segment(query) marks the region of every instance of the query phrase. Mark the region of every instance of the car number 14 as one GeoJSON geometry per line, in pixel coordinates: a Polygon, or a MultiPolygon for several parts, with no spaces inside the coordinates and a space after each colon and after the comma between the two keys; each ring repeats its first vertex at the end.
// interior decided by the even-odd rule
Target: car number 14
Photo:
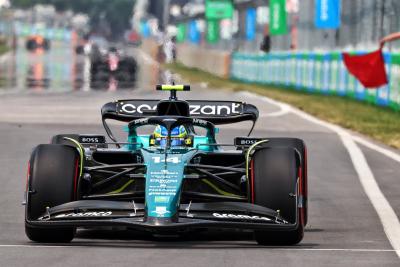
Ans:
{"type": "Polygon", "coordinates": [[[166,157],[155,156],[157,157],[152,157],[154,163],[166,163],[164,162],[170,163],[177,164],[181,162],[179,158],[177,157],[172,157],[164,158],[166,157]]]}

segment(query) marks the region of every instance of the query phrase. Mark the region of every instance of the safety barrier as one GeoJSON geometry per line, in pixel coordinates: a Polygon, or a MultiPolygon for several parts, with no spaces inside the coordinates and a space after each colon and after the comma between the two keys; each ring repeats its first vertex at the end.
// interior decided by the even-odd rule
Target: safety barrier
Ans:
{"type": "Polygon", "coordinates": [[[177,60],[185,65],[189,67],[201,69],[202,70],[224,78],[229,78],[230,74],[230,65],[231,53],[226,51],[220,51],[216,50],[208,49],[194,45],[184,44],[178,44],[177,47],[177,60]]]}
{"type": "Polygon", "coordinates": [[[330,53],[275,53],[263,55],[253,55],[238,53],[232,55],[231,62],[230,77],[241,81],[255,83],[281,86],[309,92],[343,96],[375,104],[381,106],[386,106],[400,111],[400,54],[384,53],[385,65],[387,72],[389,84],[375,89],[366,89],[352,76],[348,72],[343,63],[341,53],[337,52],[330,53]]]}

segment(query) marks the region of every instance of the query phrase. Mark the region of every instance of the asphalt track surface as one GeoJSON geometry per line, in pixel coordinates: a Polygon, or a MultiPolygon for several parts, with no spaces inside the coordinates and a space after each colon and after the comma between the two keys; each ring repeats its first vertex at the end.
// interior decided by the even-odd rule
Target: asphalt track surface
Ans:
{"type": "MultiPolygon", "coordinates": [[[[192,234],[178,237],[159,237],[135,232],[100,230],[80,230],[72,243],[56,245],[50,244],[36,244],[29,241],[24,232],[24,209],[21,205],[25,184],[26,166],[31,148],[40,143],[48,143],[52,135],[59,133],[104,133],[100,120],[100,108],[103,103],[120,98],[145,98],[154,99],[166,96],[153,90],[153,83],[141,83],[141,89],[108,92],[110,91],[45,92],[35,93],[23,91],[2,94],[0,100],[0,183],[0,266],[103,266],[107,264],[118,266],[400,266],[400,261],[396,249],[397,240],[388,241],[398,232],[396,223],[390,223],[390,212],[377,212],[372,203],[381,199],[371,201],[367,194],[376,193],[373,188],[362,184],[363,170],[358,169],[347,144],[353,136],[367,140],[353,133],[341,136],[325,125],[311,121],[300,112],[254,95],[207,89],[200,85],[193,85],[192,92],[179,95],[185,99],[240,100],[255,104],[260,110],[261,117],[256,127],[254,136],[270,137],[277,136],[300,137],[308,144],[309,164],[309,221],[303,241],[299,245],[290,247],[260,247],[253,241],[251,233],[216,231],[192,234]]],[[[370,148],[357,142],[355,147],[360,148],[381,192],[398,220],[400,213],[400,162],[370,147],[376,146],[390,154],[399,156],[399,152],[368,140],[370,148]]],[[[232,142],[234,136],[244,135],[249,125],[237,124],[223,127],[218,137],[221,142],[232,142]]],[[[143,60],[143,64],[148,64],[148,60],[143,60]]],[[[144,82],[152,80],[143,78],[144,82]]]]}

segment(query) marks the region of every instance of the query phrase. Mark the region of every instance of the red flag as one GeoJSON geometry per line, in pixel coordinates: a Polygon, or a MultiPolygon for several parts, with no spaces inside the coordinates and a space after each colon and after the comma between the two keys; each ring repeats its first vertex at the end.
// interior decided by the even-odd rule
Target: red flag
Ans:
{"type": "Polygon", "coordinates": [[[343,53],[343,60],[345,65],[350,73],[356,77],[364,87],[369,88],[375,88],[387,84],[388,82],[381,49],[377,49],[379,50],[363,55],[351,55],[347,53],[343,53]]]}

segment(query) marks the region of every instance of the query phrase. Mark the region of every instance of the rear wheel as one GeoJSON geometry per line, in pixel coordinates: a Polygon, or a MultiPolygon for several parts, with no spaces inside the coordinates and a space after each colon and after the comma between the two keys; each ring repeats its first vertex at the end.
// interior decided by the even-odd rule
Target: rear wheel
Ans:
{"type": "MultiPolygon", "coordinates": [[[[286,220],[291,223],[295,223],[299,212],[298,209],[295,195],[297,195],[297,164],[296,153],[294,149],[289,147],[276,147],[274,148],[267,147],[257,150],[253,156],[251,164],[252,168],[251,173],[251,178],[254,190],[251,194],[255,204],[280,211],[280,215],[286,220]]],[[[304,231],[303,224],[299,222],[298,226],[295,230],[287,231],[273,231],[255,230],[255,238],[258,243],[262,245],[293,245],[298,243],[302,240],[304,231]]]]}
{"type": "Polygon", "coordinates": [[[75,228],[71,227],[61,228],[55,228],[39,227],[33,226],[28,223],[29,220],[36,220],[45,214],[47,207],[52,207],[73,201],[76,197],[76,190],[78,175],[78,170],[79,158],[76,149],[72,147],[63,145],[40,145],[35,148],[32,154],[30,161],[29,175],[27,188],[30,193],[28,193],[26,209],[26,215],[25,232],[29,239],[38,242],[69,242],[74,238],[75,232],[75,228]]]}

